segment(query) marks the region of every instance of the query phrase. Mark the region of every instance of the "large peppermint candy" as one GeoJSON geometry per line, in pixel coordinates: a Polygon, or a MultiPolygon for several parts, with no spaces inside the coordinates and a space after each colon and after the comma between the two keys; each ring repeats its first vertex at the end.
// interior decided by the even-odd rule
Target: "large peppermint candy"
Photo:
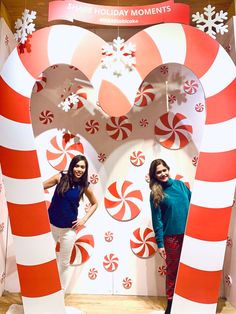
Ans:
{"type": "Polygon", "coordinates": [[[148,258],[152,256],[157,250],[157,243],[156,245],[155,235],[152,229],[145,227],[140,227],[134,231],[132,237],[130,241],[130,245],[131,249],[135,255],[141,258],[148,258]]]}
{"type": "Polygon", "coordinates": [[[45,77],[42,73],[37,79],[32,90],[33,93],[37,93],[41,91],[45,88],[47,80],[46,75],[45,77]]]}
{"type": "MultiPolygon", "coordinates": [[[[76,231],[77,235],[76,236],[76,240],[71,254],[70,263],[72,265],[80,265],[86,262],[91,256],[93,252],[94,246],[94,238],[92,234],[87,233],[87,228],[84,226],[80,226],[76,231]]],[[[57,242],[56,249],[57,252],[61,251],[60,250],[60,244],[61,243],[57,242]]]]}
{"type": "Polygon", "coordinates": [[[97,133],[99,130],[99,122],[92,119],[92,120],[87,121],[85,124],[86,125],[85,129],[88,133],[93,134],[97,133]]]}
{"type": "Polygon", "coordinates": [[[132,165],[137,166],[142,166],[144,164],[145,160],[145,156],[142,151],[135,151],[131,154],[130,159],[130,163],[131,161],[132,165]]]}
{"type": "Polygon", "coordinates": [[[155,97],[155,92],[153,87],[150,83],[144,82],[140,87],[137,93],[137,97],[136,95],[134,106],[135,105],[139,107],[143,107],[146,106],[152,102],[154,102],[153,101],[155,97]]]}
{"type": "Polygon", "coordinates": [[[65,141],[64,137],[63,139],[63,134],[59,133],[51,139],[49,146],[46,152],[48,162],[49,162],[51,166],[57,170],[61,171],[67,169],[68,169],[71,160],[74,156],[85,152],[82,144],[81,143],[77,143],[75,142],[75,138],[71,138],[69,141],[65,141]]]}
{"type": "Polygon", "coordinates": [[[106,255],[104,258],[103,265],[106,271],[111,272],[115,271],[118,267],[119,260],[117,256],[114,254],[113,253],[106,255]]]}
{"type": "Polygon", "coordinates": [[[182,148],[188,144],[191,140],[193,130],[187,119],[184,115],[180,113],[176,113],[168,112],[161,116],[158,120],[155,125],[155,134],[160,144],[165,147],[169,149],[178,149],[182,148]]]}
{"type": "Polygon", "coordinates": [[[108,188],[104,200],[105,207],[109,214],[115,219],[122,221],[128,221],[133,219],[139,215],[141,209],[143,198],[141,191],[133,187],[133,183],[129,181],[125,181],[123,182],[113,182],[108,188]]]}
{"type": "Polygon", "coordinates": [[[126,116],[123,116],[119,117],[111,117],[109,121],[106,125],[106,130],[109,136],[113,139],[118,141],[126,139],[131,133],[132,131],[132,125],[129,120],[126,116]]]}
{"type": "Polygon", "coordinates": [[[52,122],[54,118],[54,115],[51,111],[47,110],[45,110],[41,112],[39,116],[39,120],[44,124],[46,125],[47,124],[53,123],[52,122]]]}

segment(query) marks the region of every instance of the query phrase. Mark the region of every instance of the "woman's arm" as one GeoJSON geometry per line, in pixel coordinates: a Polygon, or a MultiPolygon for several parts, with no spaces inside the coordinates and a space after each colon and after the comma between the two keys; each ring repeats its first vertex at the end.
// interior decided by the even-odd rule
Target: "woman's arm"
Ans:
{"type": "Polygon", "coordinates": [[[58,184],[60,180],[61,176],[61,174],[59,173],[55,175],[43,182],[43,185],[44,189],[47,189],[52,187],[58,184]]]}
{"type": "Polygon", "coordinates": [[[91,188],[89,187],[85,189],[85,194],[89,201],[91,205],[90,209],[89,210],[86,214],[82,219],[77,219],[77,220],[73,222],[73,228],[77,228],[79,226],[84,225],[93,213],[94,213],[98,206],[97,200],[91,188]]]}

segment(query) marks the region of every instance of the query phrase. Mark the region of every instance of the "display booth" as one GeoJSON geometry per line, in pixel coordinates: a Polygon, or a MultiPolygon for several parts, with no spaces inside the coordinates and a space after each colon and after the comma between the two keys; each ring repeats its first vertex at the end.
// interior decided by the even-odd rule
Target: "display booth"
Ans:
{"type": "MultiPolygon", "coordinates": [[[[16,260],[25,314],[65,313],[64,301],[57,270],[55,248],[51,235],[41,175],[34,134],[31,121],[30,99],[33,87],[40,74],[50,67],[60,64],[76,67],[93,86],[100,108],[115,126],[123,121],[126,129],[124,133],[129,133],[131,127],[125,117],[133,108],[138,89],[147,76],[158,67],[167,64],[179,64],[192,71],[199,81],[205,94],[206,114],[203,136],[200,146],[195,178],[192,187],[192,198],[181,257],[172,310],[174,314],[215,313],[217,303],[235,186],[235,125],[236,71],[233,62],[221,45],[205,33],[191,26],[174,23],[166,23],[149,27],[137,33],[126,42],[136,45],[136,65],[134,71],[127,71],[120,79],[101,69],[101,48],[106,42],[92,32],[79,27],[64,25],[56,25],[36,31],[31,37],[31,53],[21,53],[18,46],[10,55],[2,70],[0,80],[1,102],[1,164],[8,208],[16,256],[16,260]]],[[[134,203],[143,202],[142,190],[143,186],[137,172],[133,177],[133,182],[121,176],[121,188],[111,173],[103,169],[107,181],[102,184],[99,194],[106,192],[101,209],[105,208],[112,219],[115,217],[117,230],[119,234],[126,222],[138,216],[141,205],[131,206],[136,213],[113,212],[111,202],[120,197],[131,197],[135,199],[134,203]],[[134,181],[136,188],[132,186],[134,181]]],[[[119,257],[108,254],[103,264],[104,268],[115,267],[119,257]]],[[[86,240],[92,248],[99,242],[99,236],[95,243],[87,235],[86,240]]],[[[112,128],[107,127],[108,133],[120,141],[119,137],[112,128]]],[[[94,152],[89,144],[84,144],[86,155],[94,152]]],[[[141,163],[142,157],[134,155],[134,163],[141,163]]],[[[51,153],[48,157],[55,169],[55,159],[51,153]]],[[[176,114],[169,123],[181,120],[176,114]]],[[[58,143],[55,138],[51,144],[58,150],[58,143]]],[[[122,239],[132,246],[132,238],[122,239]]],[[[143,219],[142,223],[146,232],[150,232],[143,219]]],[[[143,206],[150,206],[146,197],[143,206]]],[[[155,156],[156,151],[152,151],[150,159],[155,156]]],[[[50,119],[47,112],[42,118],[50,119]]],[[[95,223],[102,225],[102,219],[95,223]]],[[[125,150],[119,152],[121,157],[125,150]]],[[[87,141],[81,137],[82,143],[87,141]]],[[[157,136],[163,135],[156,131],[157,136]]],[[[95,131],[96,125],[91,125],[95,131]]],[[[95,176],[89,181],[96,180],[95,176]]],[[[37,145],[43,144],[39,140],[37,145]]],[[[167,123],[165,119],[161,123],[167,123]]]]}

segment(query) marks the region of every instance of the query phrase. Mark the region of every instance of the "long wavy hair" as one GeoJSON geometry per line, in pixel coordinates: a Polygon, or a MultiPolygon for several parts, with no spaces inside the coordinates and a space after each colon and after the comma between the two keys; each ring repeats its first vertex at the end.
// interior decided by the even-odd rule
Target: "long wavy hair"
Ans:
{"type": "Polygon", "coordinates": [[[58,182],[57,190],[58,194],[63,196],[65,192],[66,192],[71,188],[76,185],[80,185],[81,189],[79,197],[79,202],[83,195],[85,190],[88,186],[88,162],[85,156],[83,155],[78,155],[74,156],[70,163],[68,170],[61,178],[59,184],[58,182]],[[83,175],[79,180],[75,178],[74,173],[73,175],[73,170],[77,163],[82,160],[85,162],[85,171],[83,175]]]}
{"type": "Polygon", "coordinates": [[[158,207],[159,203],[163,200],[164,196],[164,193],[161,185],[156,176],[156,170],[157,166],[162,165],[168,169],[169,170],[170,170],[169,166],[167,164],[164,160],[160,159],[156,159],[152,161],[149,170],[149,175],[150,179],[149,186],[151,190],[151,194],[153,198],[154,206],[157,207],[158,207]]]}

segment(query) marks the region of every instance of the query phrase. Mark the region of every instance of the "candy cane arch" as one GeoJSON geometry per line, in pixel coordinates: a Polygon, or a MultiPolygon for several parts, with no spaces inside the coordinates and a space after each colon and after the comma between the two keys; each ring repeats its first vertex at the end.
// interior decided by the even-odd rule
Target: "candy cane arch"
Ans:
{"type": "Polygon", "coordinates": [[[75,66],[81,70],[90,80],[94,71],[100,62],[100,48],[105,42],[91,32],[76,27],[56,26],[51,28],[46,28],[34,33],[31,42],[31,53],[20,54],[16,48],[9,57],[3,68],[0,80],[1,102],[1,145],[0,158],[12,231],[15,248],[17,266],[19,277],[25,314],[40,314],[44,313],[61,314],[65,313],[64,299],[58,274],[55,256],[55,249],[50,231],[39,166],[30,116],[29,107],[32,89],[39,74],[51,65],[63,63],[75,66]],[[97,56],[92,52],[99,51],[97,56]]]}
{"type": "Polygon", "coordinates": [[[118,82],[100,70],[101,51],[104,41],[89,31],[74,26],[58,25],[35,32],[31,40],[31,53],[19,54],[17,50],[13,51],[3,68],[0,79],[1,103],[1,139],[2,143],[0,157],[12,230],[16,252],[16,257],[25,314],[58,313],[65,313],[65,309],[56,266],[54,247],[52,242],[44,198],[40,173],[29,112],[29,101],[32,89],[37,78],[48,66],[60,63],[70,64],[80,69],[97,88],[101,108],[112,116],[120,116],[126,114],[133,105],[137,90],[146,75],[159,65],[172,62],[182,64],[191,69],[199,78],[206,95],[207,114],[204,137],[199,157],[194,187],[173,305],[173,312],[177,314],[198,313],[215,313],[228,228],[234,191],[235,165],[234,166],[235,151],[233,135],[235,137],[234,103],[236,95],[235,65],[221,46],[207,35],[193,27],[170,23],[150,27],[133,36],[130,41],[136,45],[136,70],[118,82]],[[110,102],[111,97],[118,103],[111,107],[110,102]]]}

